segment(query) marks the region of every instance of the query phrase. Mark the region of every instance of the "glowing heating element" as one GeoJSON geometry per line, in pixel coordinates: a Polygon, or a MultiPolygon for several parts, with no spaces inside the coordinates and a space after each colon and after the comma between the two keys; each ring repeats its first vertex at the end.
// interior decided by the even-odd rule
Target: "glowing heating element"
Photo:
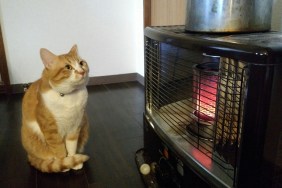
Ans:
{"type": "Polygon", "coordinates": [[[195,66],[194,67],[194,84],[193,82],[194,90],[194,104],[196,104],[195,110],[193,113],[194,118],[196,118],[199,123],[206,124],[208,125],[213,123],[214,121],[215,116],[216,100],[217,86],[218,78],[218,63],[208,62],[206,63],[199,64],[195,66]]]}

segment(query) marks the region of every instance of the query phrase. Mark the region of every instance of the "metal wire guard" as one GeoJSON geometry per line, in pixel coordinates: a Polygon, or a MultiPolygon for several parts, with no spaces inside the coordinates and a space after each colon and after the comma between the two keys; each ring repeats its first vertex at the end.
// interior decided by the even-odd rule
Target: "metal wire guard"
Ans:
{"type": "Polygon", "coordinates": [[[209,67],[207,71],[203,71],[204,63],[201,67],[198,64],[203,62],[203,55],[198,53],[175,47],[146,38],[145,45],[145,67],[146,105],[147,111],[155,120],[160,128],[168,127],[165,133],[175,135],[191,145],[198,151],[203,154],[220,167],[224,173],[233,178],[236,170],[236,163],[237,151],[239,146],[240,132],[242,123],[243,103],[241,99],[244,92],[246,80],[245,73],[246,63],[226,58],[220,58],[220,62],[216,69],[209,67]],[[194,68],[198,66],[198,70],[194,68]]]}

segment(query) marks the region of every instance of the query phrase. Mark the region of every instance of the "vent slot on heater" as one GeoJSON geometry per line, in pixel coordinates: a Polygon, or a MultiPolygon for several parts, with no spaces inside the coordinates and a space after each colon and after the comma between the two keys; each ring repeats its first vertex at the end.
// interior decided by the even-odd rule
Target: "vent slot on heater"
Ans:
{"type": "Polygon", "coordinates": [[[246,86],[246,63],[227,58],[208,56],[195,52],[173,46],[146,38],[145,45],[145,63],[146,107],[147,113],[152,117],[157,127],[167,134],[168,138],[182,149],[201,163],[208,169],[215,164],[230,178],[234,179],[236,168],[236,160],[241,131],[243,107],[243,97],[246,86]],[[200,155],[205,156],[203,161],[198,156],[200,155]]]}

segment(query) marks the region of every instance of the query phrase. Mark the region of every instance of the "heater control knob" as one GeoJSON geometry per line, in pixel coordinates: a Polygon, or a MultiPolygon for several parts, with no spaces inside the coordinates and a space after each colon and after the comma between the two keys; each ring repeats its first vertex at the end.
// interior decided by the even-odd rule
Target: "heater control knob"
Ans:
{"type": "Polygon", "coordinates": [[[145,163],[141,165],[140,168],[140,172],[144,175],[148,175],[149,174],[151,170],[150,165],[149,165],[145,163]]]}

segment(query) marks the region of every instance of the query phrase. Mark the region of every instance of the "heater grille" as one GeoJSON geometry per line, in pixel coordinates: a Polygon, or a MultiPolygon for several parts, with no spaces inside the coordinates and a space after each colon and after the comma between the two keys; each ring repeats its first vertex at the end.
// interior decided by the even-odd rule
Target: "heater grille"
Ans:
{"type": "Polygon", "coordinates": [[[239,145],[241,131],[243,107],[243,102],[242,97],[244,94],[246,86],[246,64],[241,62],[226,58],[208,57],[200,53],[176,47],[147,38],[145,39],[145,63],[146,105],[147,113],[153,118],[155,129],[161,130],[166,134],[166,138],[175,145],[180,147],[186,154],[192,156],[207,169],[215,168],[215,165],[233,180],[236,169],[236,164],[235,162],[239,145]]]}

